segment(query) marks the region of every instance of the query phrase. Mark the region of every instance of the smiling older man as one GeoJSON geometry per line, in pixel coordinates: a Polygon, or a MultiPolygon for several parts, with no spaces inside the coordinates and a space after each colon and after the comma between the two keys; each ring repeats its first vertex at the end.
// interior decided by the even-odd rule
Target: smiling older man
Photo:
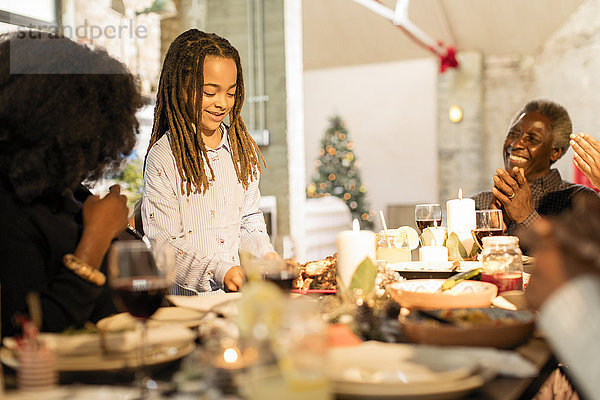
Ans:
{"type": "Polygon", "coordinates": [[[549,100],[532,100],[516,113],[511,122],[503,150],[505,169],[497,169],[492,190],[474,195],[477,209],[502,208],[508,234],[514,234],[516,228],[529,226],[544,215],[556,215],[571,208],[573,198],[582,194],[596,195],[589,188],[562,180],[559,171],[550,167],[568,150],[572,126],[570,118],[565,108],[549,100]]]}

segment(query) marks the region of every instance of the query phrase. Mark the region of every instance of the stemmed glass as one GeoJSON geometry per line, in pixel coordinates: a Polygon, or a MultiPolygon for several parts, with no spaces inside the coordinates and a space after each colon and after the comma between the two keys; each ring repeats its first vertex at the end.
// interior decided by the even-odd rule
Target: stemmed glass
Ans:
{"type": "Polygon", "coordinates": [[[140,399],[147,399],[147,383],[149,379],[146,369],[145,355],[147,348],[147,329],[146,322],[156,311],[160,306],[173,280],[173,267],[175,259],[175,253],[168,243],[152,251],[143,241],[120,241],[113,244],[110,251],[108,263],[109,281],[117,299],[133,317],[140,322],[141,330],[141,343],[139,347],[139,361],[136,373],[141,385],[140,399]]]}
{"type": "Polygon", "coordinates": [[[426,228],[431,227],[441,226],[442,220],[442,210],[439,204],[420,204],[415,206],[415,219],[417,226],[422,233],[426,228]]]}
{"type": "Polygon", "coordinates": [[[484,247],[482,241],[483,237],[492,236],[499,236],[503,235],[504,229],[502,210],[498,209],[493,209],[489,210],[476,210],[476,229],[472,233],[480,248],[484,247]]]}

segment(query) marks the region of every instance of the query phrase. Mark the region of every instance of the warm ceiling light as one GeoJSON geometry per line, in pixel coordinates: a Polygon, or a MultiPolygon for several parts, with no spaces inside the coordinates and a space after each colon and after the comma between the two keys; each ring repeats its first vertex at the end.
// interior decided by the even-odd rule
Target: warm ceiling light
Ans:
{"type": "Polygon", "coordinates": [[[463,114],[461,107],[457,105],[452,105],[449,110],[449,118],[451,122],[456,123],[460,122],[462,120],[463,114]]]}

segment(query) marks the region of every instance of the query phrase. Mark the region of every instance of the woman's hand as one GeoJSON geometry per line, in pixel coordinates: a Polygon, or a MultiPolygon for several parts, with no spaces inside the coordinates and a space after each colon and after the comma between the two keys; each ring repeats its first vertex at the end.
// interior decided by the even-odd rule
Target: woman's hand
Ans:
{"type": "Polygon", "coordinates": [[[582,132],[577,135],[571,134],[571,139],[570,143],[575,153],[574,160],[576,165],[585,175],[596,188],[600,188],[600,141],[582,132]]]}
{"type": "Polygon", "coordinates": [[[84,203],[82,212],[84,226],[82,236],[74,253],[81,260],[95,267],[99,267],[105,254],[109,247],[112,240],[126,228],[129,211],[127,207],[127,200],[126,196],[120,194],[121,187],[117,185],[112,185],[107,195],[101,199],[97,196],[89,196],[84,203]]]}

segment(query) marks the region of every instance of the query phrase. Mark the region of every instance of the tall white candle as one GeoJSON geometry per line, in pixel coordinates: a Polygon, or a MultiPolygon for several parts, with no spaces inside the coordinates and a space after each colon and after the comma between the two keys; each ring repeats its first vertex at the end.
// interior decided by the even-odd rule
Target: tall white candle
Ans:
{"type": "Polygon", "coordinates": [[[337,236],[337,272],[346,288],[350,285],[354,273],[359,264],[368,256],[375,263],[375,236],[374,232],[362,230],[363,231],[342,231],[337,236]]]}
{"type": "Polygon", "coordinates": [[[448,232],[449,236],[453,232],[455,232],[469,253],[473,245],[472,230],[474,230],[476,226],[475,209],[475,200],[468,198],[462,198],[462,189],[459,189],[458,195],[458,199],[448,200],[446,204],[447,210],[447,216],[448,232]]]}

